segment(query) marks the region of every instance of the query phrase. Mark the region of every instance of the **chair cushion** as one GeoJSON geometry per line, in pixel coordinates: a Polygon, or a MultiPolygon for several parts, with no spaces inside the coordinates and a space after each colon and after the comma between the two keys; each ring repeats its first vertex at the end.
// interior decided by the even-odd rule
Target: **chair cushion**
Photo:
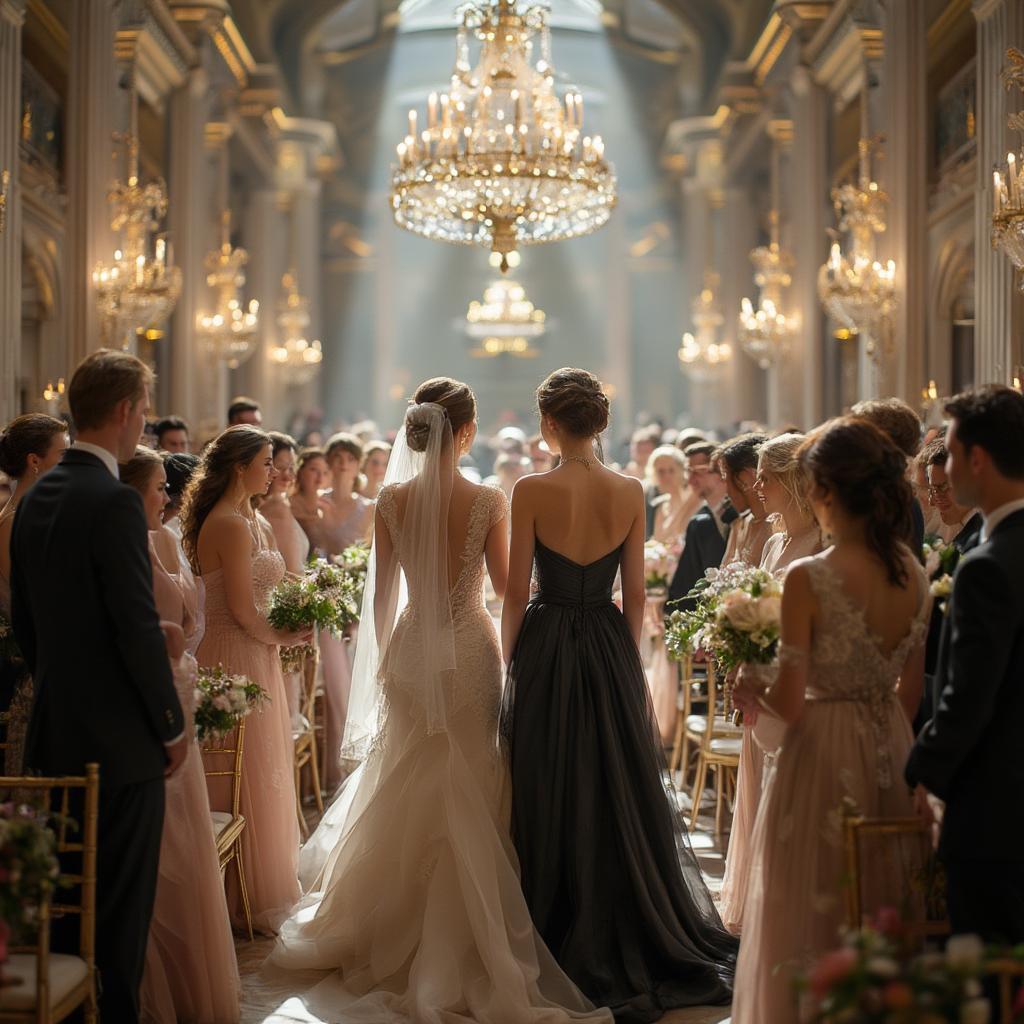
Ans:
{"type": "Polygon", "coordinates": [[[214,836],[217,837],[231,824],[233,816],[230,812],[211,811],[210,815],[213,828],[214,836]]]}
{"type": "Polygon", "coordinates": [[[739,757],[743,741],[739,738],[724,737],[711,739],[710,750],[715,754],[739,757]]]}
{"type": "MultiPolygon", "coordinates": [[[[0,1011],[28,1011],[36,1006],[37,957],[33,954],[13,954],[3,966],[3,974],[6,984],[0,988],[0,1011]]],[[[55,1006],[69,996],[87,977],[88,969],[85,961],[75,956],[51,953],[49,959],[49,979],[50,1007],[55,1006]]]]}
{"type": "MultiPolygon", "coordinates": [[[[734,725],[731,721],[717,715],[714,721],[714,731],[716,736],[738,737],[742,735],[742,727],[734,725]]],[[[688,732],[703,735],[707,729],[707,717],[703,715],[690,715],[687,719],[686,726],[688,732]]]]}

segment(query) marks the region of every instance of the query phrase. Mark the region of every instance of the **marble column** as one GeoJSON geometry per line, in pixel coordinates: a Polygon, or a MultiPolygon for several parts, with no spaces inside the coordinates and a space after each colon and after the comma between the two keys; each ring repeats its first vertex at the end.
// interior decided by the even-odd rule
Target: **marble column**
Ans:
{"type": "Polygon", "coordinates": [[[115,111],[120,109],[117,94],[117,68],[114,57],[114,42],[116,27],[115,0],[77,0],[71,7],[69,35],[71,52],[67,111],[67,176],[68,212],[66,270],[69,316],[67,343],[69,372],[83,357],[101,345],[101,336],[91,283],[91,272],[99,259],[110,261],[115,245],[106,196],[112,181],[122,173],[123,166],[114,162],[113,130],[125,127],[117,123],[115,111]]]}
{"type": "Polygon", "coordinates": [[[1008,114],[1023,109],[1024,97],[1019,90],[1005,91],[999,76],[1006,63],[1006,52],[1009,47],[1024,48],[1024,2],[1020,0],[975,0],[973,8],[977,23],[977,186],[975,206],[975,383],[1010,382],[1014,364],[1024,360],[1024,300],[1015,288],[1013,266],[1003,253],[993,249],[991,243],[991,212],[993,208],[993,167],[1004,164],[1007,151],[1019,149],[1019,141],[1006,125],[1008,114]]]}
{"type": "Polygon", "coordinates": [[[807,430],[822,420],[824,321],[817,290],[818,270],[829,254],[826,228],[829,205],[827,163],[827,93],[812,78],[806,67],[798,65],[790,76],[790,109],[793,126],[793,140],[783,177],[784,203],[791,226],[790,248],[795,260],[791,298],[792,311],[800,316],[800,326],[792,345],[791,354],[779,371],[777,409],[779,418],[772,426],[793,424],[807,430]]]}
{"type": "Polygon", "coordinates": [[[6,189],[4,230],[0,237],[0,426],[20,413],[18,394],[21,345],[21,284],[22,262],[21,207],[19,192],[19,149],[21,110],[21,39],[25,0],[0,0],[0,174],[6,171],[9,176],[6,189]]]}
{"type": "Polygon", "coordinates": [[[903,0],[885,7],[885,45],[882,80],[885,97],[885,158],[876,171],[890,199],[887,230],[879,239],[880,258],[895,260],[898,306],[892,318],[891,341],[881,340],[879,388],[883,395],[899,397],[915,405],[925,381],[925,362],[928,266],[927,180],[928,176],[927,129],[927,25],[925,0],[903,0]]]}
{"type": "Polygon", "coordinates": [[[205,254],[216,245],[215,232],[211,231],[211,221],[215,220],[211,197],[214,190],[205,141],[205,126],[210,114],[210,82],[206,70],[199,66],[189,72],[184,83],[171,94],[168,107],[170,142],[168,233],[174,248],[176,262],[182,269],[182,291],[173,314],[168,335],[169,409],[160,411],[184,416],[197,434],[207,434],[219,424],[224,410],[212,407],[216,397],[210,387],[212,365],[200,347],[195,328],[196,315],[203,306],[207,291],[204,266],[205,254]]]}

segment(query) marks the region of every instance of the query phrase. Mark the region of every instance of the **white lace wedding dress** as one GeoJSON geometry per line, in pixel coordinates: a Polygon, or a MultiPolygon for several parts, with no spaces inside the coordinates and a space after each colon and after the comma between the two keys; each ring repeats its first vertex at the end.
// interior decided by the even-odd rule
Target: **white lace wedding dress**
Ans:
{"type": "Polygon", "coordinates": [[[326,816],[304,857],[307,878],[323,863],[317,884],[284,925],[270,962],[278,967],[332,971],[301,998],[311,1012],[327,1021],[518,1024],[522,1022],[611,1021],[609,1011],[595,1011],[559,968],[534,929],[521,890],[508,828],[508,770],[496,739],[502,664],[494,626],[483,604],[484,550],[488,531],[506,516],[507,501],[498,489],[481,488],[472,505],[459,573],[449,593],[455,669],[442,674],[443,725],[427,713],[421,679],[425,647],[424,624],[435,612],[436,581],[416,578],[420,558],[401,516],[393,485],[380,492],[378,509],[403,569],[409,600],[398,616],[378,673],[382,695],[380,719],[366,758],[326,816]]]}

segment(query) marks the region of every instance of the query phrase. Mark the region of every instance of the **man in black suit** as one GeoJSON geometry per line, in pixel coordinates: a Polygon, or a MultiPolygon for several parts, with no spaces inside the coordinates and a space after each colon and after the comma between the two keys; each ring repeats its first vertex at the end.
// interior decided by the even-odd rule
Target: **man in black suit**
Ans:
{"type": "Polygon", "coordinates": [[[691,519],[686,528],[681,556],[669,588],[668,611],[686,606],[684,599],[709,568],[719,566],[725,553],[730,519],[736,519],[736,511],[726,502],[726,485],[713,461],[717,446],[710,442],[698,442],[688,446],[684,454],[687,462],[687,480],[693,491],[703,499],[704,503],[691,519]],[[684,604],[671,604],[682,600],[684,604]]]}
{"type": "Polygon", "coordinates": [[[985,520],[979,544],[960,558],[941,634],[933,695],[935,711],[914,745],[905,771],[922,815],[929,816],[929,792],[944,802],[939,851],[946,867],[950,918],[954,932],[974,932],[989,942],[1024,942],[1024,762],[1020,749],[1024,715],[1024,396],[1009,388],[993,385],[955,397],[945,408],[950,420],[946,441],[949,456],[945,467],[955,500],[962,507],[980,509],[985,520]]]}
{"type": "Polygon", "coordinates": [[[47,775],[82,775],[87,762],[99,763],[101,784],[98,830],[96,961],[100,976],[102,1018],[119,1024],[138,1020],[138,995],[155,892],[164,808],[164,779],[183,762],[187,748],[182,710],[174,687],[165,638],[154,603],[145,514],[139,492],[118,482],[118,463],[131,457],[143,429],[153,374],[130,354],[100,349],[85,359],[73,376],[67,396],[78,439],[59,464],[28,493],[19,506],[12,533],[12,625],[35,683],[35,697],[26,737],[26,768],[47,775]]]}

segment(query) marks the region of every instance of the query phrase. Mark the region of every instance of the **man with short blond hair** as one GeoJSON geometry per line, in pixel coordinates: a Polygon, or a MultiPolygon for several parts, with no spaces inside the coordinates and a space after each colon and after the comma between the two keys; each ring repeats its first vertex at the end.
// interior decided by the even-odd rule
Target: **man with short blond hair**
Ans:
{"type": "MultiPolygon", "coordinates": [[[[26,494],[16,513],[11,542],[12,625],[35,684],[35,696],[25,742],[25,767],[46,776],[83,775],[87,764],[98,763],[100,772],[96,909],[96,962],[100,977],[102,1019],[128,1023],[138,1020],[139,990],[155,893],[164,810],[164,778],[183,763],[188,740],[167,654],[181,655],[185,642],[179,626],[168,624],[163,632],[154,602],[146,520],[139,492],[119,482],[119,463],[132,458],[144,426],[154,375],[144,363],[126,352],[101,349],[86,358],[73,375],[67,395],[78,438],[59,463],[26,494]]],[[[61,951],[77,951],[77,922],[62,933],[62,920],[54,925],[54,946],[61,951]]]]}

